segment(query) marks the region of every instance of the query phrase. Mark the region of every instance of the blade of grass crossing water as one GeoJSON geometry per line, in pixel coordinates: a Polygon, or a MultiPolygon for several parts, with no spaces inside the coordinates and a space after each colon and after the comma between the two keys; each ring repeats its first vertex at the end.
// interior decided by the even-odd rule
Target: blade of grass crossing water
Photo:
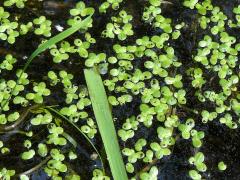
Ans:
{"type": "MultiPolygon", "coordinates": [[[[88,142],[93,148],[98,155],[100,159],[102,166],[104,174],[105,172],[105,170],[103,160],[100,153],[99,152],[95,146],[91,141],[89,137],[81,131],[81,130],[75,123],[70,120],[65,116],[63,115],[57,110],[49,106],[45,106],[45,110],[46,109],[50,111],[55,113],[64,120],[68,122],[70,124],[80,133],[81,133],[88,142]]],[[[76,144],[75,140],[71,140],[72,145],[73,144],[76,144]],[[73,141],[74,143],[72,143],[73,141]]]]}
{"type": "Polygon", "coordinates": [[[102,81],[101,77],[98,72],[92,69],[85,69],[84,72],[85,77],[87,84],[94,113],[98,126],[104,145],[110,166],[111,170],[114,180],[126,180],[128,179],[127,175],[121,154],[120,148],[118,142],[115,128],[113,122],[112,116],[109,105],[105,90],[102,81]]]}
{"type": "Polygon", "coordinates": [[[84,27],[89,23],[91,22],[91,16],[89,16],[82,21],[81,21],[75,25],[69,28],[53,37],[48,40],[38,47],[31,55],[27,61],[23,69],[23,71],[25,71],[35,57],[46,50],[53,45],[63,40],[76,32],[83,27],[84,27]]]}
{"type": "Polygon", "coordinates": [[[0,111],[1,112],[4,108],[7,103],[8,103],[12,96],[12,94],[16,87],[19,83],[19,81],[21,78],[23,74],[27,69],[35,57],[39,55],[39,54],[43,52],[53,45],[63,40],[76,32],[83,27],[86,27],[90,22],[91,24],[91,15],[81,21],[75,25],[69,28],[53,37],[48,40],[39,46],[30,56],[25,64],[21,73],[19,77],[15,86],[14,86],[8,99],[3,103],[2,108],[0,111]]]}

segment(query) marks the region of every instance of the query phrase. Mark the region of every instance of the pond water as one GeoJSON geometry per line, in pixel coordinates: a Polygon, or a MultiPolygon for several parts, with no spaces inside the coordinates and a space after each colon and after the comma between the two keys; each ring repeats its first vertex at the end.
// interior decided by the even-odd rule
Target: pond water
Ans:
{"type": "MultiPolygon", "coordinates": [[[[227,179],[236,180],[240,179],[240,129],[230,130],[217,121],[210,122],[207,124],[202,124],[199,116],[193,114],[185,109],[178,108],[177,112],[181,119],[191,116],[197,121],[197,129],[205,131],[205,136],[201,150],[206,156],[205,161],[209,170],[202,175],[206,179],[216,180],[227,179]],[[222,160],[229,166],[225,172],[219,172],[216,167],[219,160],[222,160]]],[[[182,0],[168,0],[172,4],[162,4],[163,15],[172,19],[175,24],[184,21],[186,25],[182,32],[182,37],[172,44],[179,59],[180,58],[184,68],[193,66],[192,54],[196,53],[197,47],[197,43],[206,33],[199,28],[197,24],[197,12],[184,8],[181,4],[182,0]]],[[[43,15],[52,20],[55,34],[59,33],[57,26],[66,27],[66,21],[69,17],[69,9],[74,7],[77,0],[46,0],[42,1],[34,0],[29,0],[26,5],[26,9],[23,14],[21,10],[14,8],[9,8],[9,12],[13,14],[24,22],[27,22],[36,16],[43,15]]],[[[156,164],[159,168],[159,180],[181,180],[190,179],[187,174],[190,167],[188,163],[189,156],[196,150],[192,148],[190,140],[183,140],[179,138],[173,148],[173,153],[169,156],[165,157],[156,164]]],[[[85,84],[83,73],[84,63],[80,61],[73,61],[79,57],[70,56],[71,63],[54,64],[48,52],[45,52],[35,59],[28,70],[29,76],[36,81],[40,81],[46,79],[45,75],[50,69],[55,70],[66,70],[74,75],[76,84],[85,84]]],[[[90,146],[86,142],[83,137],[79,137],[74,130],[66,126],[67,132],[73,132],[73,136],[79,143],[77,152],[79,153],[80,160],[68,164],[73,170],[81,175],[82,179],[87,179],[91,176],[92,170],[96,167],[100,167],[100,162],[92,160],[90,157],[93,152],[90,146]]],[[[18,167],[19,172],[23,172],[37,165],[42,160],[34,158],[26,163],[19,159],[19,153],[22,152],[22,136],[14,134],[9,135],[1,135],[0,139],[4,139],[10,145],[14,144],[14,148],[10,155],[4,156],[0,154],[0,167],[5,166],[14,168],[18,167]]],[[[146,2],[143,0],[127,0],[120,6],[125,8],[134,18],[133,22],[135,35],[131,37],[124,43],[129,44],[133,43],[137,38],[146,35],[152,35],[160,33],[155,30],[141,21],[141,16],[146,2]]],[[[22,67],[27,58],[42,40],[34,35],[19,38],[15,46],[10,46],[5,43],[0,43],[0,58],[9,52],[18,58],[17,68],[22,67]]],[[[90,32],[98,43],[91,47],[91,51],[96,52],[104,52],[109,55],[114,54],[110,47],[119,42],[101,38],[101,33],[112,15],[117,13],[111,10],[107,15],[94,14],[94,27],[90,32]]],[[[113,116],[117,119],[116,124],[117,129],[121,127],[125,119],[132,115],[136,115],[139,113],[138,106],[141,104],[140,97],[135,99],[133,103],[127,104],[113,109],[113,116]]],[[[223,11],[229,18],[233,18],[232,9],[240,3],[240,0],[213,0],[213,4],[220,6],[223,11]]],[[[194,91],[190,87],[187,93],[188,101],[187,108],[202,109],[213,109],[212,105],[207,103],[204,108],[194,97],[194,91]]],[[[140,125],[140,129],[134,137],[142,137],[153,140],[156,136],[155,129],[150,130],[140,125]]],[[[64,104],[64,99],[56,87],[54,96],[49,96],[47,100],[47,104],[64,104]]],[[[39,143],[45,138],[47,129],[34,128],[34,132],[39,132],[33,137],[35,144],[39,143]]],[[[32,179],[47,179],[45,173],[41,169],[33,173],[32,179]]],[[[104,153],[104,149],[100,137],[98,135],[92,142],[104,153]]],[[[101,3],[100,1],[86,0],[85,3],[97,9],[101,3]]],[[[229,33],[235,36],[239,41],[240,35],[238,30],[229,29],[229,33]]],[[[219,87],[214,85],[218,79],[213,79],[210,87],[204,87],[219,91],[219,87]]],[[[143,61],[135,61],[134,68],[143,68],[143,61]]],[[[25,130],[33,128],[27,122],[20,126],[25,130]]],[[[188,86],[190,83],[189,79],[183,78],[184,85],[188,86]]],[[[138,163],[136,171],[140,170],[145,166],[138,163]]],[[[4,77],[11,77],[15,74],[3,74],[4,77]]],[[[207,72],[209,81],[212,77],[211,72],[207,72]]],[[[184,69],[179,68],[177,71],[184,73],[184,69]]],[[[74,39],[76,35],[69,37],[68,40],[74,39]]],[[[127,144],[120,142],[121,148],[127,144]]],[[[106,74],[102,76],[106,79],[106,74]]],[[[89,113],[93,115],[90,109],[89,113]]],[[[129,145],[134,142],[128,142],[129,145]]],[[[157,122],[154,126],[157,126],[157,122]]]]}

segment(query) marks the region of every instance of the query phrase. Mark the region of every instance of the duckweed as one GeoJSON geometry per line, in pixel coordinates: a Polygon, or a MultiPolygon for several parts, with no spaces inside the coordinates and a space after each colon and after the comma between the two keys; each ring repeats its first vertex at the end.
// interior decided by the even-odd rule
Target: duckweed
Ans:
{"type": "Polygon", "coordinates": [[[240,107],[239,80],[240,76],[238,58],[240,49],[239,38],[235,32],[240,28],[240,4],[226,12],[221,2],[206,0],[184,0],[176,4],[170,1],[153,0],[130,2],[122,0],[63,2],[54,1],[33,3],[36,7],[54,4],[58,8],[64,8],[57,18],[47,11],[36,11],[29,0],[4,0],[0,5],[0,75],[0,158],[5,157],[11,160],[13,156],[24,168],[19,167],[12,168],[11,163],[1,162],[0,179],[8,179],[12,178],[31,179],[33,174],[41,169],[51,179],[90,179],[111,179],[107,164],[107,157],[103,164],[99,165],[99,153],[94,159],[87,144],[101,148],[102,144],[99,140],[98,126],[92,110],[92,104],[83,75],[83,68],[93,68],[101,75],[114,120],[125,166],[129,179],[159,179],[165,168],[171,168],[168,164],[173,159],[174,168],[178,160],[180,166],[185,168],[185,178],[197,179],[208,179],[231,178],[223,171],[231,172],[228,159],[225,163],[221,158],[227,158],[220,153],[228,150],[235,153],[239,145],[229,141],[236,141],[238,136],[240,107]],[[55,26],[60,26],[64,29],[74,26],[87,17],[91,17],[90,23],[80,29],[73,35],[52,46],[36,58],[27,72],[24,66],[31,50],[56,34],[55,26]],[[86,174],[79,171],[78,166],[89,166],[86,174]],[[222,133],[220,138],[212,134],[214,130],[222,133]],[[221,142],[215,147],[215,141],[211,145],[212,137],[221,142]],[[216,158],[215,170],[211,167],[216,158]],[[25,164],[31,168],[26,172],[25,164]],[[180,152],[181,160],[177,159],[180,152]],[[49,108],[56,109],[52,112],[49,108]]]}

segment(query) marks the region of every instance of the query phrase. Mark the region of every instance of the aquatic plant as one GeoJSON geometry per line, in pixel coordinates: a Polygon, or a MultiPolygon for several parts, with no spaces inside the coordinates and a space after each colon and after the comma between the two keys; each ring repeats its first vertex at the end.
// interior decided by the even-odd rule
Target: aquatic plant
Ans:
{"type": "Polygon", "coordinates": [[[26,1],[27,3],[27,0],[4,0],[4,6],[9,7],[7,6],[11,6],[15,4],[17,7],[18,8],[24,8],[25,4],[26,1]]]}
{"type": "Polygon", "coordinates": [[[117,17],[111,17],[112,23],[108,23],[106,26],[106,28],[102,33],[103,37],[114,38],[116,34],[118,38],[118,39],[122,41],[126,39],[128,35],[129,36],[132,36],[134,33],[132,29],[132,24],[129,22],[132,20],[132,16],[127,14],[126,11],[123,10],[119,12],[119,16],[117,17]]]}
{"type": "Polygon", "coordinates": [[[124,0],[106,0],[106,1],[102,3],[99,7],[99,12],[102,13],[106,13],[107,9],[111,7],[114,11],[115,10],[119,9],[120,3],[124,2],[122,1],[124,0]]]}
{"type": "Polygon", "coordinates": [[[218,163],[218,169],[221,171],[223,171],[227,169],[227,168],[226,164],[222,161],[218,163]]]}
{"type": "MultiPolygon", "coordinates": [[[[170,2],[155,0],[132,2],[128,5],[124,0],[107,0],[102,2],[82,1],[71,4],[68,15],[63,15],[64,19],[58,22],[49,12],[36,12],[27,0],[4,0],[0,5],[0,38],[4,48],[0,48],[1,61],[0,66],[0,134],[5,136],[0,136],[0,156],[12,157],[15,149],[6,137],[16,137],[22,148],[16,148],[18,160],[24,163],[33,162],[37,164],[28,170],[10,168],[4,165],[0,172],[0,178],[7,179],[19,176],[20,179],[30,179],[32,173],[40,169],[53,179],[81,179],[82,174],[73,167],[77,163],[81,165],[86,148],[87,160],[93,164],[92,179],[125,179],[157,179],[161,169],[176,152],[176,147],[183,142],[189,150],[181,159],[185,158],[189,164],[186,170],[186,176],[195,179],[207,178],[207,173],[213,170],[207,167],[210,148],[207,143],[211,140],[209,132],[212,126],[227,129],[234,133],[239,127],[240,101],[239,86],[239,65],[238,58],[240,47],[235,31],[240,25],[240,10],[239,6],[233,8],[231,17],[209,0],[184,0],[176,12],[168,12],[177,6],[170,2]],[[33,46],[37,48],[31,55],[21,54],[22,49],[29,48],[28,54],[33,46]],[[182,17],[187,11],[194,14],[192,18],[173,18],[176,14],[182,17]],[[26,10],[33,15],[25,20],[22,11],[26,10]],[[35,39],[22,47],[22,42],[27,43],[28,38],[35,39]],[[84,149],[84,153],[79,153],[79,148],[84,149]],[[105,171],[109,162],[110,171],[105,171]],[[103,147],[99,144],[101,135],[103,147]],[[88,150],[88,144],[92,149],[88,150]]],[[[215,166],[219,173],[229,169],[226,159],[219,159],[215,166]]],[[[56,8],[64,7],[60,2],[56,8]]]]}

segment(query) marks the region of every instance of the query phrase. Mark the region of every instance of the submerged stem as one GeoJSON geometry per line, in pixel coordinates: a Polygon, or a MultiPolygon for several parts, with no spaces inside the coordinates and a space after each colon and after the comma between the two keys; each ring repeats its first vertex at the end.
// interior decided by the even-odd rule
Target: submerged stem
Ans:
{"type": "Polygon", "coordinates": [[[195,114],[198,115],[199,113],[197,110],[193,109],[190,108],[183,105],[178,105],[179,107],[185,110],[195,114]]]}
{"type": "Polygon", "coordinates": [[[26,171],[19,174],[18,176],[25,175],[26,175],[30,174],[39,169],[51,159],[51,156],[48,156],[47,158],[43,160],[43,161],[32,168],[26,171]]]}
{"type": "Polygon", "coordinates": [[[7,132],[14,130],[15,128],[21,124],[21,122],[23,122],[27,116],[31,111],[32,110],[37,108],[41,106],[42,105],[35,105],[28,107],[21,115],[13,124],[9,125],[1,125],[0,127],[0,131],[7,132]]]}
{"type": "Polygon", "coordinates": [[[13,130],[11,131],[7,131],[9,132],[4,131],[0,131],[0,134],[19,134],[26,135],[27,137],[27,132],[18,130],[13,130]]]}

